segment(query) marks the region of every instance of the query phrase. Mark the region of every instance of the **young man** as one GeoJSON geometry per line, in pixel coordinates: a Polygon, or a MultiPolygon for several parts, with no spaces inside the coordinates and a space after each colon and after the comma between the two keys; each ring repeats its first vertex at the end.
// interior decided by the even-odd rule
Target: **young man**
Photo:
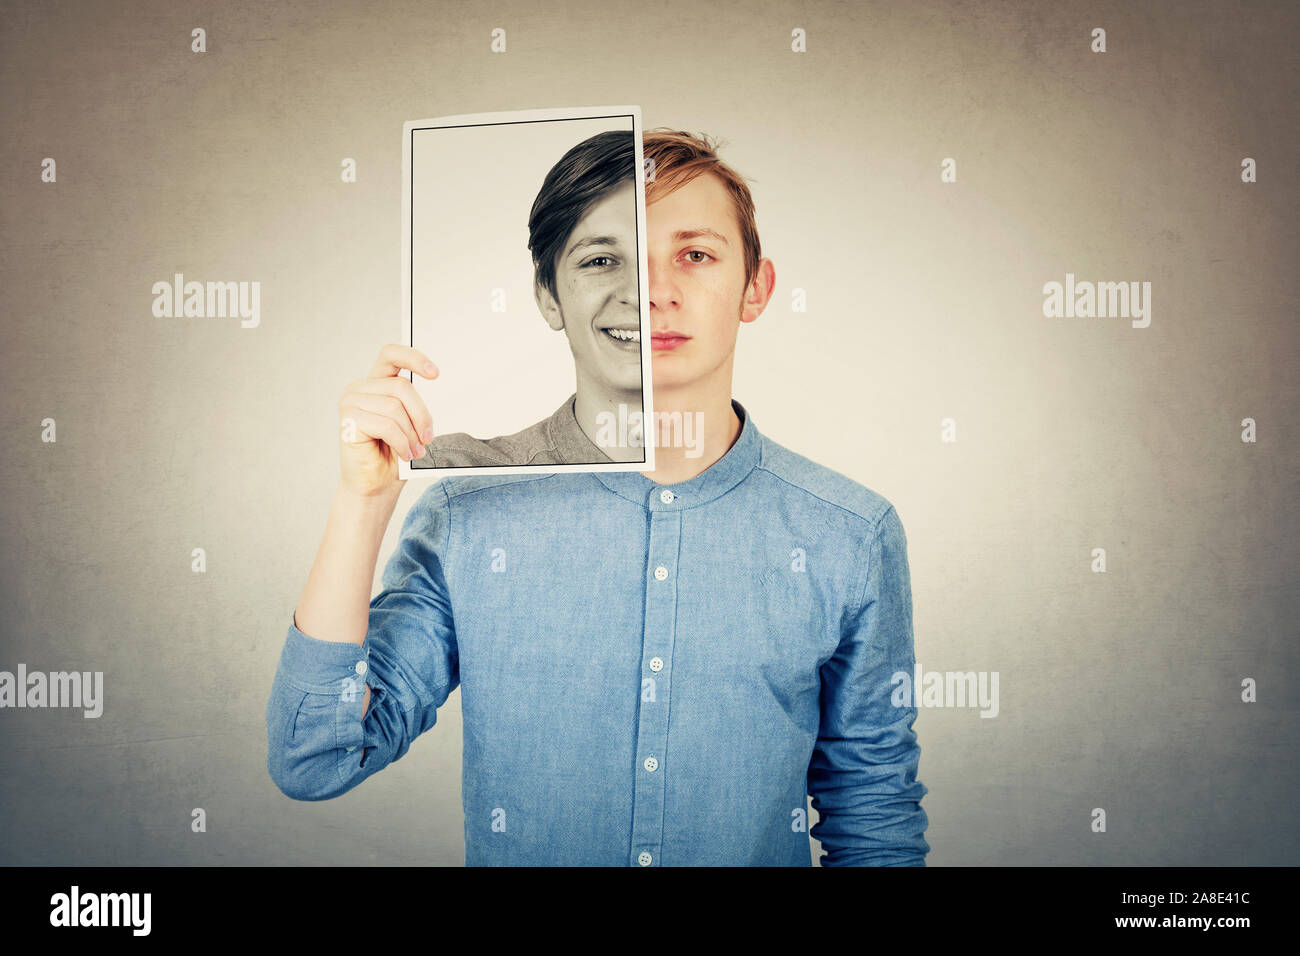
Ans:
{"type": "MultiPolygon", "coordinates": [[[[467,865],[810,865],[807,794],[821,818],[811,831],[824,848],[823,865],[923,865],[927,850],[913,708],[892,705],[893,674],[914,669],[910,581],[903,525],[889,500],[767,439],[730,391],[736,331],[759,316],[773,292],[774,268],[760,253],[749,190],[706,142],[681,132],[650,131],[644,145],[657,173],[646,199],[656,410],[704,415],[703,455],[659,446],[655,472],[449,478],[425,490],[412,507],[376,598],[367,602],[378,549],[400,490],[395,457],[428,438],[430,419],[400,369],[437,375],[425,356],[400,346],[385,346],[366,386],[393,398],[392,418],[373,421],[372,438],[342,446],[342,479],[319,554],[284,647],[267,712],[270,774],[284,794],[317,801],[344,793],[404,754],[414,739],[434,725],[438,708],[459,684],[464,718],[463,796],[467,865]]],[[[347,391],[340,410],[355,410],[347,391]]]]}
{"type": "Polygon", "coordinates": [[[632,131],[608,131],[591,136],[569,150],[547,173],[529,216],[530,246],[534,264],[534,297],[549,327],[566,335],[575,366],[575,392],[547,418],[513,435],[481,440],[462,432],[436,436],[411,466],[421,468],[491,465],[533,465],[645,461],[641,444],[610,442],[619,432],[600,428],[603,415],[616,422],[621,410],[629,420],[639,421],[642,410],[641,352],[638,287],[635,176],[635,145],[632,131]]]}

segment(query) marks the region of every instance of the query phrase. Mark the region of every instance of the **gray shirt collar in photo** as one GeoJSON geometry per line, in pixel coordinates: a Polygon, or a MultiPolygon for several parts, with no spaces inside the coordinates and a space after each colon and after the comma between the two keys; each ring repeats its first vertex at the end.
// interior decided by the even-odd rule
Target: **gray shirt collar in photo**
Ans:
{"type": "Polygon", "coordinates": [[[514,434],[487,439],[479,439],[463,432],[438,435],[427,445],[425,456],[410,463],[416,469],[461,467],[608,463],[614,460],[589,439],[577,422],[575,411],[576,391],[549,417],[514,434]]]}

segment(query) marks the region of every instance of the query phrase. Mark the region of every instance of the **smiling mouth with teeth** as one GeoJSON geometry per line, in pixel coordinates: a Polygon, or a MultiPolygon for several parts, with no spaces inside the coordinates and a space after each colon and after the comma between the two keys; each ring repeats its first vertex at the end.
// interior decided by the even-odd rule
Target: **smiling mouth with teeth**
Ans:
{"type": "Polygon", "coordinates": [[[636,329],[630,330],[611,328],[606,328],[601,331],[615,339],[622,342],[640,342],[640,331],[636,329]]]}

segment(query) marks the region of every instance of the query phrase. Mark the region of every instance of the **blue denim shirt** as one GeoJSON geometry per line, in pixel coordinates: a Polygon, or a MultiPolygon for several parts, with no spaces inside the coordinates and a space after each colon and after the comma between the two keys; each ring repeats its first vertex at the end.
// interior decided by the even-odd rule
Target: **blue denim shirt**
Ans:
{"type": "Polygon", "coordinates": [[[811,865],[806,794],[821,818],[810,830],[823,847],[822,865],[923,865],[928,847],[914,708],[894,705],[892,674],[914,671],[911,589],[904,530],[894,506],[881,495],[764,437],[740,403],[732,403],[743,424],[737,441],[718,462],[688,481],[662,486],[636,472],[445,478],[425,489],[404,520],[399,542],[370,606],[368,633],[362,645],[317,640],[290,625],[267,707],[268,772],[284,794],[303,801],[339,796],[404,755],[459,684],[463,714],[463,800],[467,865],[811,865]],[[363,720],[363,681],[372,688],[371,705],[363,720]]]}

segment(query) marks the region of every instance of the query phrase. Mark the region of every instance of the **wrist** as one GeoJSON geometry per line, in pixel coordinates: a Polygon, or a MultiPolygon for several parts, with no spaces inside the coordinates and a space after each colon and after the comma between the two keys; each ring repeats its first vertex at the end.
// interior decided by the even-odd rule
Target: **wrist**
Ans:
{"type": "Polygon", "coordinates": [[[382,511],[386,509],[390,511],[400,495],[405,482],[398,480],[380,489],[363,491],[356,489],[341,481],[336,487],[334,497],[335,501],[350,509],[358,511],[382,511]]]}

